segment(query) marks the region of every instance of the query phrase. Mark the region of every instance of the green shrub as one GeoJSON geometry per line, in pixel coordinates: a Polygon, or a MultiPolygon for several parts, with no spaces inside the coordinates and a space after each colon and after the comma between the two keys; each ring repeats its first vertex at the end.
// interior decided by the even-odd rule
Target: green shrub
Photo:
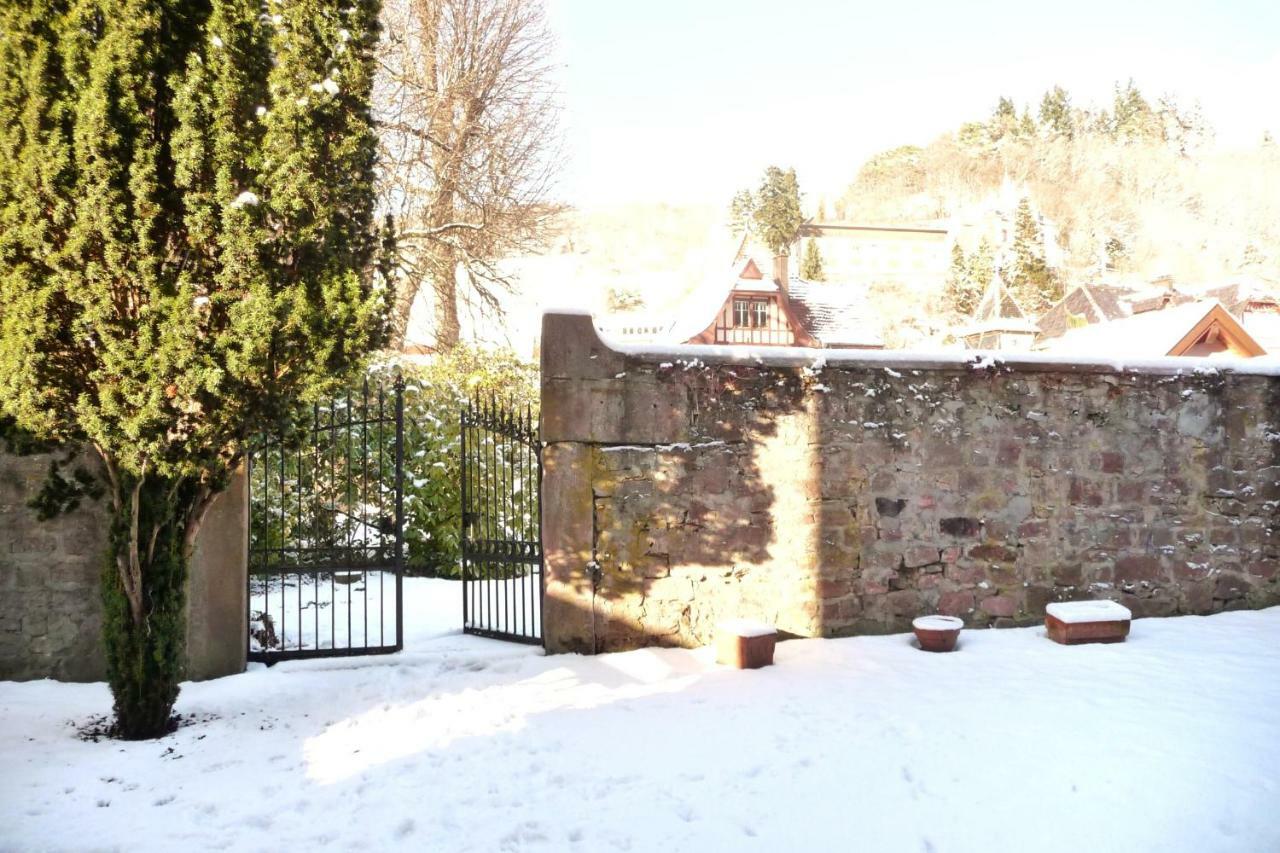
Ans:
{"type": "MultiPolygon", "coordinates": [[[[536,423],[539,387],[537,367],[518,358],[512,351],[487,351],[463,345],[422,364],[402,366],[405,383],[405,502],[406,566],[409,573],[455,577],[459,575],[461,524],[461,447],[460,414],[470,401],[487,400],[511,412],[530,413],[536,423]]],[[[523,491],[516,499],[516,510],[524,515],[534,510],[532,491],[516,476],[510,489],[523,491]]],[[[502,447],[492,449],[494,462],[503,464],[502,447]]]]}

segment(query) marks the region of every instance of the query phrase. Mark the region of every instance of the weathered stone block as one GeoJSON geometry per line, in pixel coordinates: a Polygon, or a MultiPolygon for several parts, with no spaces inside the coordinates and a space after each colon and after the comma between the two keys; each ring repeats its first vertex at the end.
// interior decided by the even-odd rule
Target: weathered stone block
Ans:
{"type": "Polygon", "coordinates": [[[1151,556],[1127,556],[1116,560],[1114,576],[1117,582],[1130,582],[1153,581],[1159,578],[1163,572],[1159,558],[1151,556]]]}
{"type": "Polygon", "coordinates": [[[1012,617],[1017,611],[1017,602],[1011,597],[1004,595],[985,597],[980,604],[980,608],[989,615],[997,617],[1012,617]]]}

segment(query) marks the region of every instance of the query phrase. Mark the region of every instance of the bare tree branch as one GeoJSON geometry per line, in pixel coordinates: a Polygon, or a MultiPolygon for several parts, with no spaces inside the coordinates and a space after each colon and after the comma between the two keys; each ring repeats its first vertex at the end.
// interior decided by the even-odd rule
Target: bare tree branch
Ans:
{"type": "Polygon", "coordinates": [[[400,225],[402,279],[393,308],[393,343],[403,343],[411,307],[420,287],[429,284],[436,299],[436,346],[451,347],[459,338],[458,302],[478,302],[490,314],[501,313],[501,292],[511,290],[514,282],[497,267],[501,259],[540,247],[551,232],[559,208],[548,202],[560,164],[559,106],[551,74],[551,37],[541,3],[530,0],[389,0],[384,7],[384,33],[373,105],[381,130],[381,203],[400,225]]]}

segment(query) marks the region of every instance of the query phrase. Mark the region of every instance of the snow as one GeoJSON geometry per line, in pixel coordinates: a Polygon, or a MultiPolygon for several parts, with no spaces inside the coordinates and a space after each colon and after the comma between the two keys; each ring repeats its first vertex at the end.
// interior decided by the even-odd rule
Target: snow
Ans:
{"type": "Polygon", "coordinates": [[[1073,624],[1096,622],[1129,621],[1132,617],[1131,610],[1113,601],[1101,599],[1085,601],[1049,603],[1046,607],[1046,613],[1064,623],[1073,624]]]}
{"type": "MultiPolygon", "coordinates": [[[[249,605],[251,613],[265,612],[270,616],[281,651],[327,649],[395,645],[396,586],[394,573],[377,571],[357,572],[330,572],[314,575],[300,574],[251,579],[249,587],[249,605]]],[[[260,644],[251,638],[250,649],[260,651],[260,644]]],[[[261,626],[260,619],[251,628],[261,626]]]]}
{"type": "Polygon", "coordinates": [[[915,618],[912,623],[914,629],[938,631],[963,629],[963,620],[955,617],[936,615],[928,615],[915,618]]]}
{"type": "MultiPolygon", "coordinates": [[[[700,360],[704,364],[760,364],[801,367],[812,363],[815,358],[824,358],[829,366],[877,367],[901,370],[925,369],[982,369],[1000,366],[1013,370],[1033,371],[1058,369],[1085,372],[1138,373],[1179,376],[1210,372],[1270,376],[1280,376],[1280,355],[1243,358],[1215,356],[1211,358],[1174,356],[1103,358],[1067,354],[990,352],[977,350],[951,351],[872,350],[868,349],[821,349],[759,345],[647,344],[621,342],[597,331],[601,341],[615,352],[646,361],[700,360]]],[[[590,315],[590,311],[575,308],[565,309],[546,308],[542,314],[590,315]]]]}
{"type": "Polygon", "coordinates": [[[247,190],[242,192],[232,201],[230,206],[234,208],[241,208],[247,206],[251,206],[259,204],[260,199],[256,193],[247,190]]]}
{"type": "Polygon", "coordinates": [[[459,589],[453,581],[406,579],[406,611],[413,614],[405,652],[389,656],[288,662],[216,681],[184,685],[177,709],[197,721],[159,742],[81,742],[74,727],[110,707],[102,684],[0,683],[0,850],[227,850],[677,851],[797,849],[900,851],[1079,850],[1252,851],[1280,850],[1280,655],[1280,609],[1137,621],[1126,644],[1065,647],[1049,642],[1042,628],[967,631],[963,650],[945,656],[922,653],[909,635],[783,642],[771,668],[743,671],[715,665],[713,650],[649,649],[600,657],[542,656],[538,649],[459,635],[459,589]]]}
{"type": "Polygon", "coordinates": [[[719,622],[717,626],[718,631],[730,634],[742,638],[752,638],[772,635],[776,634],[776,628],[772,625],[757,621],[745,619],[736,619],[719,622]]]}

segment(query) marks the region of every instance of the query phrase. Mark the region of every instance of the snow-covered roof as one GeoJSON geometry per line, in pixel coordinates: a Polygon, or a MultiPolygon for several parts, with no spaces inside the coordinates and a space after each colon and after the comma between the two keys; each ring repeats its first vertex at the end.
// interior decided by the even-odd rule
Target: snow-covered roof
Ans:
{"type": "Polygon", "coordinates": [[[758,293],[777,293],[779,288],[776,283],[769,279],[757,279],[739,278],[735,283],[732,289],[735,292],[758,293]]]}
{"type": "Polygon", "coordinates": [[[1105,284],[1082,284],[1073,288],[1060,300],[1039,317],[1038,326],[1042,336],[1046,338],[1061,336],[1080,318],[1089,324],[1114,320],[1129,316],[1134,312],[1126,298],[1134,294],[1132,290],[1105,284]]]}
{"type": "Polygon", "coordinates": [[[1216,308],[1221,309],[1222,305],[1216,300],[1201,300],[1158,310],[1154,310],[1107,322],[1097,323],[1069,330],[1060,336],[1043,342],[1038,348],[1045,352],[1095,357],[1140,357],[1169,355],[1194,327],[1216,308]]]}
{"type": "Polygon", "coordinates": [[[879,321],[867,298],[865,288],[846,282],[813,282],[792,276],[789,283],[791,309],[798,323],[825,347],[882,347],[884,343],[879,321]]]}

